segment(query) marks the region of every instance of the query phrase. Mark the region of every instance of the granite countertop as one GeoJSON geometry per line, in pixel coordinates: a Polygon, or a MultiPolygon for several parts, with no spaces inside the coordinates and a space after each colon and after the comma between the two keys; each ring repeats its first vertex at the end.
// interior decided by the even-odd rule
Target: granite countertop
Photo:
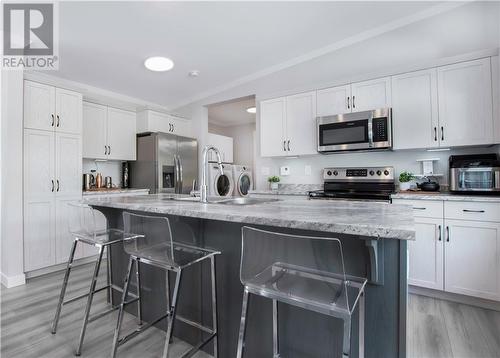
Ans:
{"type": "Polygon", "coordinates": [[[422,200],[450,201],[457,201],[480,202],[500,202],[500,195],[495,196],[493,195],[485,195],[481,194],[475,195],[457,194],[453,194],[449,192],[433,192],[411,191],[405,192],[399,192],[391,195],[392,199],[422,200]]]}
{"type": "Polygon", "coordinates": [[[373,237],[414,240],[415,232],[413,213],[410,206],[375,202],[335,201],[311,200],[296,200],[292,198],[243,206],[211,203],[207,204],[186,201],[170,200],[182,195],[162,194],[153,194],[120,197],[86,198],[87,203],[93,206],[114,208],[126,210],[149,212],[216,220],[299,229],[373,237]]]}
{"type": "Polygon", "coordinates": [[[83,191],[83,196],[101,195],[106,194],[114,194],[133,193],[138,193],[143,192],[148,195],[149,189],[124,188],[100,188],[98,189],[92,189],[88,191],[83,191]]]}

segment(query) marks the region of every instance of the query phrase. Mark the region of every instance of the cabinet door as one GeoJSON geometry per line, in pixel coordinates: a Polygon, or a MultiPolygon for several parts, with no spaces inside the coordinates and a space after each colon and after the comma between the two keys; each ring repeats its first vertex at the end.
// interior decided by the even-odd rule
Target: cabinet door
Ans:
{"type": "Polygon", "coordinates": [[[488,144],[493,142],[492,96],[490,58],[488,58],[440,67],[438,67],[439,119],[441,132],[440,137],[442,146],[456,146],[488,144]]]}
{"type": "Polygon", "coordinates": [[[456,220],[446,220],[445,223],[447,232],[445,246],[445,291],[494,300],[500,300],[500,223],[492,223],[456,220]]]}
{"type": "Polygon", "coordinates": [[[438,117],[437,74],[436,69],[426,70],[408,73],[392,77],[392,103],[394,143],[394,149],[403,149],[430,148],[439,146],[438,125],[438,117]]]}
{"type": "Polygon", "coordinates": [[[416,240],[408,242],[409,258],[409,284],[434,289],[443,290],[443,260],[442,219],[424,218],[415,218],[416,236],[416,240]]]}
{"type": "Polygon", "coordinates": [[[24,196],[31,199],[43,197],[43,198],[52,197],[55,189],[55,146],[54,133],[46,131],[27,129],[24,132],[24,196]]]}
{"type": "Polygon", "coordinates": [[[56,155],[55,167],[56,189],[56,196],[81,195],[82,189],[82,161],[81,140],[81,136],[79,135],[60,133],[56,133],[55,137],[56,155]]]}
{"type": "Polygon", "coordinates": [[[33,129],[52,130],[54,129],[55,121],[55,89],[54,87],[30,81],[24,81],[24,127],[33,129]]]}
{"type": "Polygon", "coordinates": [[[55,103],[56,107],[56,131],[81,135],[82,131],[82,95],[79,93],[63,89],[57,88],[55,93],[56,97],[55,103]]]}
{"type": "MultiPolygon", "coordinates": [[[[233,163],[233,138],[221,135],[210,133],[208,133],[207,142],[208,145],[212,145],[216,147],[219,151],[221,156],[221,160],[226,163],[233,163]]],[[[216,161],[217,157],[212,150],[209,154],[209,161],[216,161]]]]}
{"type": "Polygon", "coordinates": [[[356,112],[380,108],[391,107],[391,82],[390,77],[355,83],[351,84],[352,94],[351,102],[352,104],[352,112],[356,112]]]}
{"type": "Polygon", "coordinates": [[[260,122],[261,156],[265,157],[280,156],[287,155],[285,143],[286,109],[285,103],[286,103],[285,97],[274,99],[260,102],[260,122]]]}
{"type": "Polygon", "coordinates": [[[136,160],[136,115],[134,112],[126,111],[114,108],[108,107],[107,124],[108,159],[119,160],[136,160]]]}
{"type": "MultiPolygon", "coordinates": [[[[60,198],[56,198],[55,203],[55,255],[56,264],[67,262],[69,257],[74,238],[69,232],[68,222],[69,218],[67,206],[68,203],[81,200],[81,194],[80,196],[60,198]]],[[[84,251],[86,244],[79,243],[74,257],[76,259],[83,257],[84,251]]]]}
{"type": "Polygon", "coordinates": [[[107,154],[106,132],[107,130],[107,107],[100,105],[87,102],[83,102],[83,119],[82,150],[84,158],[97,159],[107,159],[107,154]]]}
{"type": "Polygon", "coordinates": [[[351,85],[347,85],[341,86],[316,91],[317,109],[316,116],[326,116],[339,114],[351,112],[351,85]]]}
{"type": "Polygon", "coordinates": [[[56,264],[55,253],[55,200],[53,195],[44,197],[25,197],[24,206],[24,267],[25,271],[31,271],[56,264]]]}
{"type": "Polygon", "coordinates": [[[306,155],[317,154],[316,129],[316,123],[315,119],[316,111],[316,92],[309,92],[286,97],[286,123],[287,155],[306,155]]]}
{"type": "Polygon", "coordinates": [[[191,122],[188,120],[181,118],[180,118],[173,116],[168,116],[169,118],[171,133],[173,133],[180,136],[191,137],[191,122]]]}

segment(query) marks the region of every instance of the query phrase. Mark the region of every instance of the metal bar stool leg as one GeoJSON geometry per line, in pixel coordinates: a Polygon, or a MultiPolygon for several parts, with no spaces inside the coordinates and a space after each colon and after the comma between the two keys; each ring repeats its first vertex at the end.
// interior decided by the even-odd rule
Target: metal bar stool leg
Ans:
{"type": "Polygon", "coordinates": [[[344,318],[344,324],[343,345],[343,358],[349,358],[350,356],[350,350],[351,322],[350,318],[344,318]]]}
{"type": "Polygon", "coordinates": [[[52,335],[56,333],[61,310],[63,305],[65,294],[74,257],[78,241],[76,238],[73,242],[70,252],[64,277],[63,282],[55,315],[52,325],[52,330],[51,328],[52,335]]]}
{"type": "Polygon", "coordinates": [[[134,262],[134,258],[130,256],[127,272],[125,279],[119,311],[117,322],[117,325],[115,329],[113,342],[112,347],[112,353],[110,357],[115,358],[118,346],[119,336],[123,318],[124,312],[124,308],[129,288],[130,281],[133,262],[134,262]]]}
{"type": "Polygon", "coordinates": [[[214,334],[213,343],[213,357],[218,358],[218,324],[217,295],[216,280],[215,261],[215,257],[211,256],[211,272],[212,294],[212,306],[213,322],[213,326],[212,324],[214,334]]]}
{"type": "Polygon", "coordinates": [[[113,305],[113,290],[111,286],[112,282],[112,277],[111,256],[111,248],[110,250],[111,245],[107,245],[107,265],[106,263],[107,269],[107,283],[108,287],[107,292],[107,302],[111,303],[112,307],[113,305]]]}
{"type": "Polygon", "coordinates": [[[365,301],[364,292],[360,294],[359,303],[359,352],[358,354],[359,358],[364,358],[364,350],[365,326],[365,301]]]}
{"type": "Polygon", "coordinates": [[[272,300],[273,306],[273,358],[280,358],[279,351],[279,331],[278,324],[279,326],[278,319],[278,304],[277,300],[272,300]]]}
{"type": "Polygon", "coordinates": [[[143,322],[142,317],[142,309],[141,294],[141,290],[140,269],[140,259],[139,259],[137,260],[136,261],[136,274],[137,294],[138,298],[137,305],[137,312],[139,321],[139,325],[142,325],[143,322]]]}
{"type": "Polygon", "coordinates": [[[236,357],[238,358],[242,358],[243,351],[244,347],[244,340],[246,328],[246,318],[248,310],[249,293],[247,289],[245,288],[243,296],[242,309],[241,317],[239,334],[238,341],[237,353],[236,357]]]}
{"type": "Polygon", "coordinates": [[[87,324],[88,324],[88,318],[90,313],[92,302],[97,281],[101,262],[104,250],[104,247],[100,246],[99,251],[98,258],[95,265],[94,272],[91,283],[88,297],[84,315],[83,323],[80,335],[79,343],[77,349],[76,354],[78,357],[81,353],[87,324]]]}
{"type": "Polygon", "coordinates": [[[177,301],[180,283],[182,275],[182,270],[177,271],[176,279],[170,309],[170,314],[167,318],[167,331],[165,344],[163,354],[163,358],[167,358],[168,356],[169,346],[171,341],[176,312],[177,306],[177,301]]]}

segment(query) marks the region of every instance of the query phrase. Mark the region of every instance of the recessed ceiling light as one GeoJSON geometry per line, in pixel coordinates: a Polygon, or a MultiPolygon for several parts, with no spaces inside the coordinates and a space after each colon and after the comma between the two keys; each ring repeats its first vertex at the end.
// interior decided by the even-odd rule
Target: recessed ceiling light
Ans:
{"type": "Polygon", "coordinates": [[[157,56],[153,57],[150,57],[145,60],[144,64],[146,68],[152,71],[158,72],[162,72],[171,70],[174,66],[174,64],[172,60],[168,58],[164,57],[157,56]]]}
{"type": "Polygon", "coordinates": [[[190,72],[189,70],[188,76],[191,77],[198,77],[200,73],[200,71],[198,70],[191,70],[190,72]]]}
{"type": "Polygon", "coordinates": [[[253,114],[257,113],[256,112],[256,107],[250,107],[246,109],[247,112],[253,114]]]}

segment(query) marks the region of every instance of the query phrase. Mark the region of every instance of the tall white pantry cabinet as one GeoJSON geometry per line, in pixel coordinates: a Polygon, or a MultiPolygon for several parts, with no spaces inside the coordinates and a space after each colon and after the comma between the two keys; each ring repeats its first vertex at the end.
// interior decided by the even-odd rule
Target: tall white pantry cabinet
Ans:
{"type": "MultiPolygon", "coordinates": [[[[79,93],[27,80],[24,83],[24,178],[24,271],[28,272],[65,262],[68,256],[71,243],[67,227],[66,206],[68,202],[80,200],[82,195],[82,95],[79,93]]],[[[77,256],[82,257],[84,252],[80,251],[77,256]]]]}

